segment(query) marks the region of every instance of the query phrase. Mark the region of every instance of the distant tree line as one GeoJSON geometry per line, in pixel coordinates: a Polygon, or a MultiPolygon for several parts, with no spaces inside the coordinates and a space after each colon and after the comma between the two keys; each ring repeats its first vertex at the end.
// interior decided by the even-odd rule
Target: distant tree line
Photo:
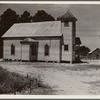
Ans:
{"type": "Polygon", "coordinates": [[[38,10],[36,14],[33,16],[32,17],[28,11],[24,11],[23,14],[20,15],[18,14],[13,10],[9,8],[5,11],[4,11],[2,15],[0,15],[0,57],[4,56],[3,55],[3,41],[1,37],[14,23],[20,23],[35,22],[50,21],[54,21],[55,19],[55,18],[51,16],[51,15],[47,13],[43,10],[38,10]]]}

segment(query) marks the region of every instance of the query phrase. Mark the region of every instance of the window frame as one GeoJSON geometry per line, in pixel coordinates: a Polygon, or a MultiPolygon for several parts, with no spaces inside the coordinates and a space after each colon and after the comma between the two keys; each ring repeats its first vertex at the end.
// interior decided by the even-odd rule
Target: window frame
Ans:
{"type": "Polygon", "coordinates": [[[48,44],[45,44],[44,47],[44,54],[45,56],[49,56],[49,48],[50,48],[48,44]]]}
{"type": "Polygon", "coordinates": [[[64,51],[69,51],[69,45],[67,44],[68,45],[64,45],[64,51]]]}
{"type": "Polygon", "coordinates": [[[15,55],[15,45],[12,44],[11,47],[11,55],[15,55]]]}

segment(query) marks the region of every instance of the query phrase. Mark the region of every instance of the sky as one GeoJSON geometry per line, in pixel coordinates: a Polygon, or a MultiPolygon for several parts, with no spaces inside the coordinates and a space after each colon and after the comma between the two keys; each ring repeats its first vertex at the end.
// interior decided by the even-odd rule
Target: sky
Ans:
{"type": "Polygon", "coordinates": [[[47,13],[52,15],[55,19],[60,16],[64,14],[69,10],[70,10],[70,11],[78,20],[76,26],[76,35],[81,38],[82,45],[84,45],[88,47],[92,50],[96,48],[100,48],[100,4],[0,4],[0,15],[3,14],[4,11],[6,11],[6,9],[11,8],[11,9],[16,11],[17,14],[21,14],[25,11],[27,10],[32,16],[39,10],[45,10],[47,13]]]}

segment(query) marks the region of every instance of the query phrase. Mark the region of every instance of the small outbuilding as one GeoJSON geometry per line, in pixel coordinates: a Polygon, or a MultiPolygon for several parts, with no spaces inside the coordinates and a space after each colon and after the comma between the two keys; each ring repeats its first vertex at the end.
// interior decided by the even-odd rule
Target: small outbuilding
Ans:
{"type": "Polygon", "coordinates": [[[100,59],[100,49],[98,48],[97,48],[93,50],[88,53],[88,58],[91,59],[100,59]]]}

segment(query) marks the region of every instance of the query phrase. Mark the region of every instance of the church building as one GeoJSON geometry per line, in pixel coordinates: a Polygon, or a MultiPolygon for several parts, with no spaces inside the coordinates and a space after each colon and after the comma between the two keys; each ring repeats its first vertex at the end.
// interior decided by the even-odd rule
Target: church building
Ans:
{"type": "Polygon", "coordinates": [[[74,17],[70,11],[67,11],[65,14],[59,17],[58,17],[57,21],[49,21],[41,22],[23,23],[16,23],[2,36],[3,40],[3,59],[8,60],[13,60],[30,61],[34,61],[32,62],[39,61],[47,61],[64,62],[74,62],[75,60],[75,50],[76,44],[75,46],[76,32],[76,23],[77,19],[74,17]]]}

